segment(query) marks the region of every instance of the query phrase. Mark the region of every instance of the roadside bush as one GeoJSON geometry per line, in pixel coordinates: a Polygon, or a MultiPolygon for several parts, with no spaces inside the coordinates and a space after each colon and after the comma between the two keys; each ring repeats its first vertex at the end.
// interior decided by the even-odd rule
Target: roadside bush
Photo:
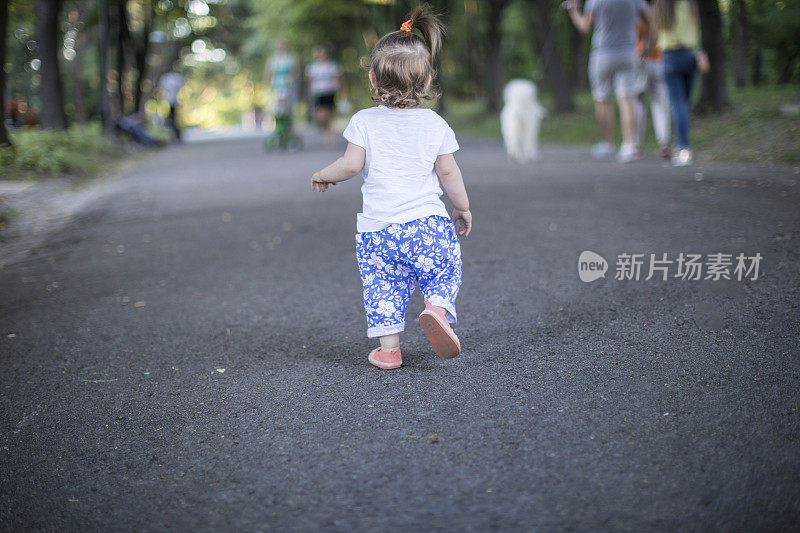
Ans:
{"type": "Polygon", "coordinates": [[[36,129],[14,129],[10,131],[13,148],[0,147],[0,178],[29,177],[33,174],[50,175],[67,173],[79,175],[87,175],[97,170],[101,164],[119,153],[118,147],[103,135],[99,124],[74,125],[66,131],[47,131],[36,129]]]}

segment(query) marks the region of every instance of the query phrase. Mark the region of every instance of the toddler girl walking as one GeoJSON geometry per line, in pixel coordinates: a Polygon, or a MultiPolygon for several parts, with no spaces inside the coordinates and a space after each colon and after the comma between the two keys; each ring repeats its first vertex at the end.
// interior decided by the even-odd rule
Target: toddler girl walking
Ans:
{"type": "Polygon", "coordinates": [[[420,5],[399,29],[382,37],[373,50],[369,73],[374,101],[380,105],[360,111],[353,116],[343,134],[348,143],[344,156],[312,176],[311,189],[322,193],[330,186],[362,173],[363,210],[357,216],[356,248],[367,320],[367,337],[380,339],[380,347],[373,350],[367,359],[374,365],[385,369],[398,368],[402,363],[398,334],[404,330],[405,312],[410,296],[418,283],[425,300],[425,309],[418,318],[437,356],[450,359],[460,353],[460,341],[449,324],[457,322],[455,299],[461,283],[461,256],[457,234],[467,236],[473,227],[469,203],[460,170],[452,154],[459,149],[453,130],[434,110],[419,107],[423,100],[431,99],[430,86],[435,76],[434,59],[441,46],[443,26],[428,5],[420,5]],[[453,204],[452,222],[441,199],[443,187],[453,204]]]}

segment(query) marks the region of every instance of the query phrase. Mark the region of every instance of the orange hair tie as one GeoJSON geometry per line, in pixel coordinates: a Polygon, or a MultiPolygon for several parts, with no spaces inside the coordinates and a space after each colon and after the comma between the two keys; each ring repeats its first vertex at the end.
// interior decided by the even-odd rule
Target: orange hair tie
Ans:
{"type": "Polygon", "coordinates": [[[412,19],[409,19],[401,25],[400,30],[406,33],[410,33],[412,31],[411,20],[412,19]]]}

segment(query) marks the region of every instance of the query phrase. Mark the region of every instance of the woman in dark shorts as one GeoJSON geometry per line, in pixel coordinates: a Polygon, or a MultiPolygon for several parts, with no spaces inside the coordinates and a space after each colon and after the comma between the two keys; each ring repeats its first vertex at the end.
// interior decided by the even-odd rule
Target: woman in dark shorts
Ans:
{"type": "Polygon", "coordinates": [[[334,136],[331,128],[335,115],[335,96],[342,86],[342,69],[339,64],[331,60],[328,51],[325,47],[319,46],[314,49],[314,62],[308,65],[306,69],[306,78],[308,86],[308,91],[312,99],[314,107],[314,120],[323,132],[325,143],[330,144],[334,142],[334,136]]]}

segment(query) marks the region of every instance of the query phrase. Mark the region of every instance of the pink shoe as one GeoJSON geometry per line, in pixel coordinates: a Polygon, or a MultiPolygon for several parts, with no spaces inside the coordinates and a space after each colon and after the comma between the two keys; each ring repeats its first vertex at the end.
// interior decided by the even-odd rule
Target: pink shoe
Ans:
{"type": "Polygon", "coordinates": [[[429,340],[434,351],[439,357],[447,359],[453,358],[459,355],[460,351],[460,343],[458,337],[452,329],[447,320],[445,312],[433,306],[426,300],[425,302],[426,308],[419,316],[419,321],[429,340]]]}
{"type": "Polygon", "coordinates": [[[378,367],[385,369],[392,369],[399,368],[402,364],[402,358],[400,348],[386,352],[379,348],[377,348],[368,355],[369,362],[378,367]]]}

